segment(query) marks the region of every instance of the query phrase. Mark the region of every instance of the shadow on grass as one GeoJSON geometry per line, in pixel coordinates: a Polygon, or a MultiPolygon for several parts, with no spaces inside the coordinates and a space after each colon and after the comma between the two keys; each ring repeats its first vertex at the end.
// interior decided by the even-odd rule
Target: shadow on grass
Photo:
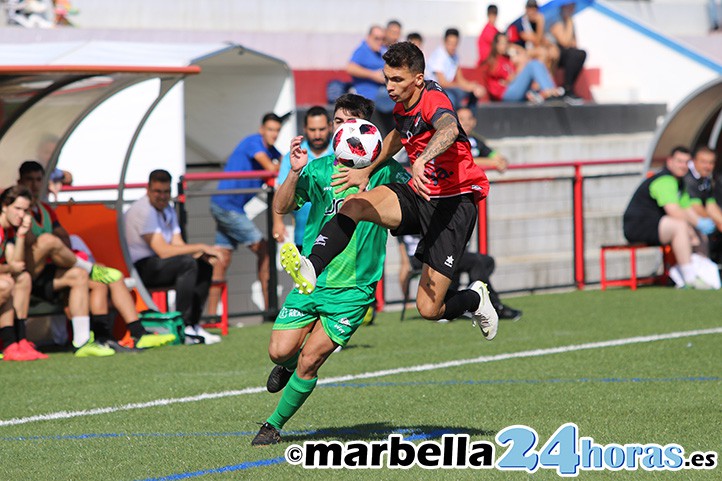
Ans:
{"type": "Polygon", "coordinates": [[[468,434],[472,439],[481,438],[492,438],[496,435],[496,431],[465,427],[453,427],[434,425],[422,425],[398,426],[383,422],[360,424],[344,427],[321,429],[314,431],[307,432],[290,431],[282,432],[283,442],[300,442],[318,440],[352,441],[356,440],[367,441],[382,440],[395,433],[402,434],[405,438],[420,439],[440,439],[445,434],[468,434]]]}

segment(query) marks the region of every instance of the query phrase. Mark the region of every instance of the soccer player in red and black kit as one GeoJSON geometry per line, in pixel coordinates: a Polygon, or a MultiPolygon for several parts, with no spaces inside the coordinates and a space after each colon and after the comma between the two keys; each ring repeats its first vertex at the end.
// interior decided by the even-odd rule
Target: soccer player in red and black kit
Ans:
{"type": "Polygon", "coordinates": [[[425,63],[423,53],[409,41],[391,45],[383,56],[385,63],[383,71],[389,96],[396,103],[393,113],[397,128],[387,135],[380,156],[364,172],[366,180],[375,167],[404,147],[412,164],[412,179],[406,184],[386,184],[364,192],[366,181],[360,182],[360,193],[347,197],[337,215],[323,226],[308,258],[301,256],[293,244],[284,244],[281,253],[286,268],[301,292],[310,293],[315,287],[316,278],[351,241],[359,221],[368,221],[388,228],[393,235],[422,234],[415,256],[424,264],[417,297],[417,308],[424,318],[433,320],[458,318],[466,312],[471,312],[474,324],[478,323],[487,340],[495,338],[498,324],[498,316],[491,304],[486,286],[480,281],[474,281],[469,288],[447,296],[454,270],[474,229],[477,217],[477,201],[487,196],[489,184],[483,170],[474,164],[469,142],[448,97],[436,82],[424,80],[425,63]]]}

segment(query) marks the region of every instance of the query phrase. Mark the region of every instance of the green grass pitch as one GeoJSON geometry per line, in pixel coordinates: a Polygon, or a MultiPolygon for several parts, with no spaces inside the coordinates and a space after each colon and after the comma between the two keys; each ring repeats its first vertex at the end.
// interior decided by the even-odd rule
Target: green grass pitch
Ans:
{"type": "MultiPolygon", "coordinates": [[[[646,287],[635,292],[623,290],[574,292],[514,298],[509,303],[525,312],[519,323],[501,323],[497,339],[488,343],[467,319],[441,325],[409,316],[401,323],[397,312],[380,313],[374,325],[360,328],[347,348],[331,356],[321,370],[320,379],[542,349],[539,355],[363,378],[319,386],[282,432],[283,444],[255,449],[249,445],[259,425],[272,412],[280,395],[242,390],[262,387],[272,366],[266,353],[271,325],[237,328],[220,344],[209,346],[176,346],[106,358],[75,359],[70,353],[53,354],[49,360],[26,363],[0,362],[0,480],[81,480],[204,479],[222,480],[469,479],[559,479],[555,471],[543,469],[533,474],[466,470],[308,470],[282,462],[288,444],[319,440],[380,440],[395,432],[425,436],[444,431],[468,433],[473,440],[490,440],[503,428],[517,424],[530,426],[539,433],[542,444],[562,423],[575,422],[582,436],[592,437],[596,443],[680,444],[687,451],[722,451],[722,333],[550,353],[545,350],[558,347],[722,327],[722,293],[646,287]],[[225,393],[217,398],[191,399],[205,393],[225,393]],[[143,404],[183,398],[185,402],[143,404]]],[[[578,479],[722,480],[722,467],[711,471],[647,472],[581,472],[578,479]]],[[[497,446],[497,458],[505,450],[497,446]]]]}

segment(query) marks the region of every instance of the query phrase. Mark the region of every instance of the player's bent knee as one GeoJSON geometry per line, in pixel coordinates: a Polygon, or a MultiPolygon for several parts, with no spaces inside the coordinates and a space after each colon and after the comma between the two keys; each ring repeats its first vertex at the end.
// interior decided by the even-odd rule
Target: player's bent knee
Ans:
{"type": "Polygon", "coordinates": [[[417,309],[422,317],[428,320],[437,320],[441,318],[441,306],[437,306],[432,303],[428,302],[420,302],[417,298],[417,309]]]}
{"type": "Polygon", "coordinates": [[[14,287],[15,283],[11,277],[5,277],[0,279],[0,299],[5,300],[10,296],[14,287]]]}
{"type": "Polygon", "coordinates": [[[89,280],[89,274],[84,269],[77,267],[73,267],[67,270],[65,275],[69,282],[72,287],[81,286],[88,286],[89,280]]]}
{"type": "Polygon", "coordinates": [[[293,346],[289,346],[288,344],[270,342],[268,351],[269,355],[272,362],[279,364],[284,362],[291,358],[296,353],[297,349],[293,346]]]}

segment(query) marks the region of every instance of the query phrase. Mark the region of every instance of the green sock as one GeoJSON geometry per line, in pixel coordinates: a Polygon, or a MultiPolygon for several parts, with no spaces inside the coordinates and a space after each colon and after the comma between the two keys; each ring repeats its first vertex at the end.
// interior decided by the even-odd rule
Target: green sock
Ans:
{"type": "Polygon", "coordinates": [[[280,363],[279,364],[284,367],[288,370],[290,371],[294,371],[296,369],[300,353],[299,349],[292,357],[285,361],[280,363]]]}
{"type": "Polygon", "coordinates": [[[318,377],[308,380],[300,379],[295,372],[294,372],[285,388],[274,413],[267,419],[268,423],[277,429],[281,429],[284,425],[297,411],[303,404],[314,389],[318,380],[318,377]]]}

